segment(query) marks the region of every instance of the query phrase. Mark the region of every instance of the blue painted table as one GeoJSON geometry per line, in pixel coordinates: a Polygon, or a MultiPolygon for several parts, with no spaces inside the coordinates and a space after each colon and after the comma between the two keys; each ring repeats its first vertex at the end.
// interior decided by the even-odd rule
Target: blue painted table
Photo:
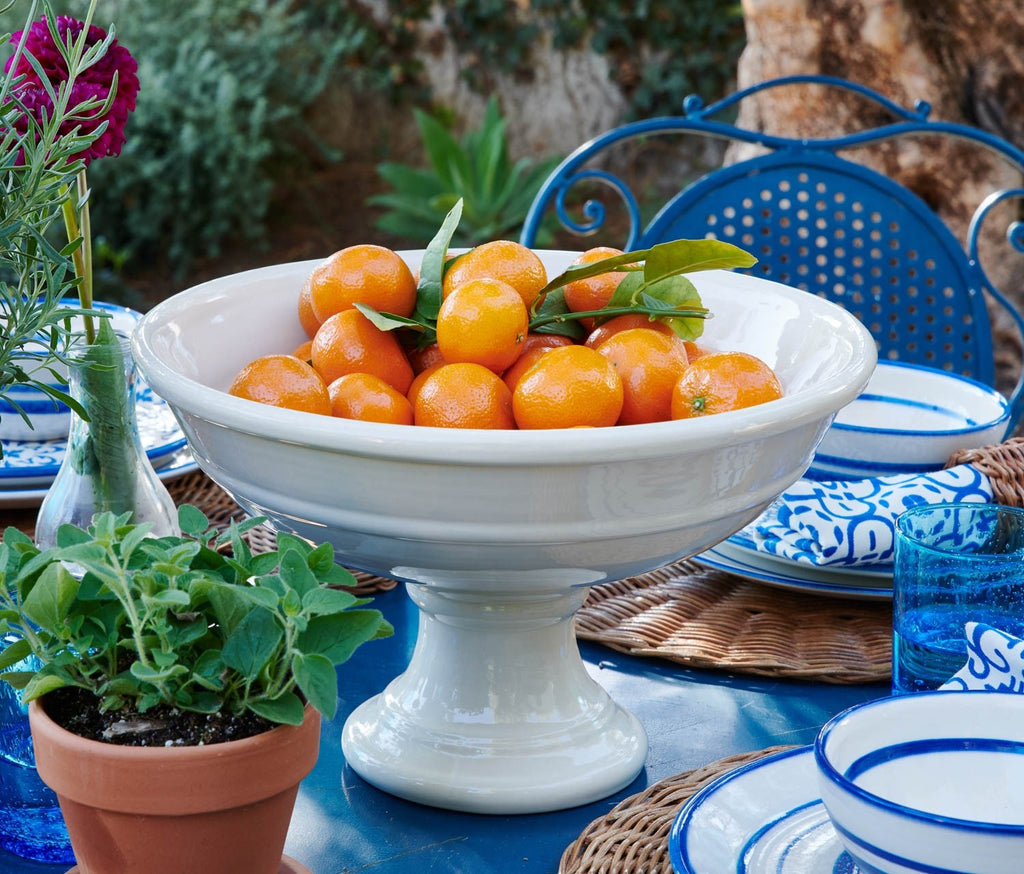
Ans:
{"type": "MultiPolygon", "coordinates": [[[[346,766],[340,747],[341,730],[347,714],[405,668],[416,637],[417,611],[401,587],[373,599],[395,626],[395,636],[366,645],[339,671],[341,702],[337,718],[323,727],[321,756],[312,774],[303,782],[285,852],[309,868],[313,874],[445,872],[554,874],[564,849],[592,822],[621,800],[662,779],[730,755],[778,744],[806,744],[830,716],[855,702],[888,694],[886,685],[836,686],[819,683],[767,680],[685,669],[665,661],[627,656],[596,644],[580,644],[588,669],[615,699],[638,715],[649,735],[650,749],[644,770],[630,786],[605,800],[564,811],[538,815],[490,816],[455,813],[410,803],[376,790],[346,766]]],[[[65,868],[28,862],[0,851],[0,874],[63,874],[65,868]]]]}

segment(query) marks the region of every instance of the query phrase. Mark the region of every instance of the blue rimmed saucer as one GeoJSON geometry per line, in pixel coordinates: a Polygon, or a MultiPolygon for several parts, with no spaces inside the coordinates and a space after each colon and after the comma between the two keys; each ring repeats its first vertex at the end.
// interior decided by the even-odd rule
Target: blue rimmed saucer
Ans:
{"type": "Polygon", "coordinates": [[[674,873],[684,874],[857,874],[860,870],[843,849],[819,796],[812,746],[805,746],[771,755],[729,771],[690,798],[674,820],[669,837],[669,854],[674,873]]]}

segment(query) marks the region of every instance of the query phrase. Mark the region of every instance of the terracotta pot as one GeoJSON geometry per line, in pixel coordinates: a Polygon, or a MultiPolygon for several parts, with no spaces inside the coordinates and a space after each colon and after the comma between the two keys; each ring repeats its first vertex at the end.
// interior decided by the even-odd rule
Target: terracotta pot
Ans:
{"type": "Polygon", "coordinates": [[[77,874],[279,874],[284,843],[300,781],[312,770],[318,755],[320,714],[308,706],[302,726],[283,726],[252,738],[197,747],[146,748],[119,746],[85,739],[60,727],[48,717],[40,700],[29,705],[29,716],[39,775],[57,794],[78,863],[77,874]]]}

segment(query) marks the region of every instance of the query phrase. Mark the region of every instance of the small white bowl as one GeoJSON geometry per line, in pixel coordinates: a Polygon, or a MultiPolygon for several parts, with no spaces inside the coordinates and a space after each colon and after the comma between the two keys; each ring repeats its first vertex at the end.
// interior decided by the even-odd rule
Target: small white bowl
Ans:
{"type": "MultiPolygon", "coordinates": [[[[70,421],[70,411],[67,405],[53,399],[43,391],[30,385],[12,385],[0,399],[0,439],[11,441],[40,441],[64,439],[68,436],[70,421]],[[26,413],[31,423],[27,423],[19,413],[18,406],[26,413]]],[[[93,308],[110,314],[112,326],[116,332],[129,336],[142,314],[119,305],[100,302],[95,302],[93,308]]],[[[57,391],[67,392],[66,365],[54,361],[48,368],[40,365],[35,375],[37,379],[57,391]]],[[[44,361],[45,341],[40,341],[40,362],[44,361]]],[[[77,302],[68,302],[68,306],[78,306],[77,302]]]]}
{"type": "Polygon", "coordinates": [[[845,849],[864,870],[895,874],[930,872],[960,872],[964,874],[1017,874],[1024,869],[1024,694],[958,690],[879,699],[855,706],[831,719],[819,733],[814,750],[822,802],[845,849]]]}
{"type": "Polygon", "coordinates": [[[906,473],[921,473],[941,469],[954,451],[999,443],[1005,438],[1009,425],[1010,408],[1007,400],[994,389],[968,378],[940,370],[897,362],[880,361],[863,393],[839,412],[820,444],[806,476],[818,480],[856,479],[906,473]]]}

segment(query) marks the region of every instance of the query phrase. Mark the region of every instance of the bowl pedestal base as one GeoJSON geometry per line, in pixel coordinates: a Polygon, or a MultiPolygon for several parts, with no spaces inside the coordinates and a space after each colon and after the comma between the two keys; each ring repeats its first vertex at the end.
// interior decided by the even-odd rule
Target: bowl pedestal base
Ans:
{"type": "Polygon", "coordinates": [[[647,736],[635,716],[618,706],[586,670],[575,639],[572,617],[586,598],[586,586],[520,590],[479,587],[474,590],[408,583],[407,591],[420,610],[417,642],[407,670],[351,714],[344,727],[342,745],[347,762],[364,780],[391,794],[431,806],[478,813],[501,814],[537,813],[568,808],[601,799],[629,785],[642,768],[647,752],[647,736]]]}

